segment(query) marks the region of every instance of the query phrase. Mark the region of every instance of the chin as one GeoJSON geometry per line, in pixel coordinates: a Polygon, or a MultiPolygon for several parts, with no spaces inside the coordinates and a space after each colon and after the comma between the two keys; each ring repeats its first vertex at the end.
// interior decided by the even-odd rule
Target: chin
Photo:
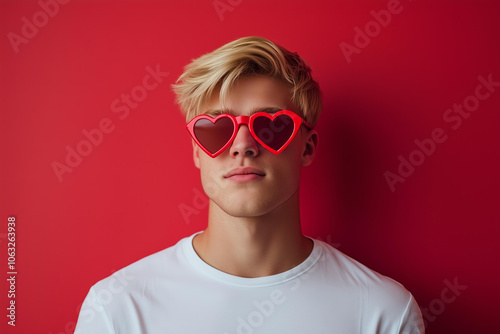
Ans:
{"type": "Polygon", "coordinates": [[[224,200],[220,203],[215,202],[219,207],[219,208],[230,216],[242,218],[243,217],[257,217],[262,216],[272,211],[273,206],[268,203],[264,203],[261,201],[252,201],[247,198],[241,199],[236,198],[232,197],[234,198],[224,200]]]}

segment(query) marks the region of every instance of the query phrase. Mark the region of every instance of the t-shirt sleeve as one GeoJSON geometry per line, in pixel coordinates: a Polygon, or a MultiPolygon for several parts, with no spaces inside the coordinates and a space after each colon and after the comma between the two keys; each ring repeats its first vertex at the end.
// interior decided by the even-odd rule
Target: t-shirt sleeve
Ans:
{"type": "Polygon", "coordinates": [[[398,334],[425,334],[425,328],[420,309],[415,299],[410,294],[410,299],[405,310],[403,314],[399,328],[398,334]]]}
{"type": "Polygon", "coordinates": [[[74,334],[115,334],[112,323],[98,295],[92,287],[86,297],[81,308],[74,334]]]}

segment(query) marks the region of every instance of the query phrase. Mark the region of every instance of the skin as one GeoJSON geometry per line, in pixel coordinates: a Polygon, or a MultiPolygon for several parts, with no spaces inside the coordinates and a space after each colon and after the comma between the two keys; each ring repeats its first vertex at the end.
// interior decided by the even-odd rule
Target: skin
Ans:
{"type": "MultiPolygon", "coordinates": [[[[273,275],[289,270],[303,262],[311,253],[313,245],[312,241],[304,236],[301,231],[299,201],[299,188],[301,167],[310,165],[314,159],[317,149],[317,133],[314,129],[309,131],[303,126],[289,145],[281,154],[276,155],[261,146],[255,141],[246,125],[240,125],[236,138],[229,148],[214,159],[209,156],[193,142],[193,157],[195,166],[200,169],[202,185],[210,200],[209,204],[208,225],[205,231],[194,238],[193,245],[196,252],[206,263],[222,271],[236,276],[252,278],[273,275]],[[254,167],[264,172],[265,176],[246,182],[235,182],[223,176],[236,167],[254,167]]],[[[232,89],[224,103],[224,110],[231,110],[234,115],[250,115],[260,108],[275,108],[286,109],[301,115],[300,111],[291,101],[290,87],[280,81],[266,76],[253,76],[240,79],[232,89]]],[[[211,99],[203,105],[202,112],[222,109],[219,92],[215,91],[211,99]]]]}

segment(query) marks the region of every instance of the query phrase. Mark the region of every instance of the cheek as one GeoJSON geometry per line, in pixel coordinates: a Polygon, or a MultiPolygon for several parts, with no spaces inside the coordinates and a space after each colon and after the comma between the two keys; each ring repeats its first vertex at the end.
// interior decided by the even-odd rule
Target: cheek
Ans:
{"type": "Polygon", "coordinates": [[[299,136],[297,137],[291,145],[289,154],[288,159],[288,167],[289,173],[292,178],[297,180],[297,184],[300,182],[300,178],[302,167],[302,143],[299,136]]]}
{"type": "Polygon", "coordinates": [[[282,154],[284,155],[283,158],[287,160],[289,165],[290,165],[290,168],[295,167],[300,170],[301,163],[302,159],[302,153],[303,147],[302,138],[299,133],[290,144],[282,154]]]}
{"type": "Polygon", "coordinates": [[[301,158],[300,150],[298,145],[290,145],[285,151],[281,153],[280,163],[276,165],[276,178],[280,180],[280,183],[287,182],[294,186],[300,182],[301,162],[300,156],[301,158]]]}
{"type": "Polygon", "coordinates": [[[210,160],[206,160],[208,159],[212,159],[204,154],[203,153],[203,157],[200,153],[199,160],[200,175],[203,183],[204,182],[212,175],[214,167],[210,160]]]}
{"type": "Polygon", "coordinates": [[[206,194],[210,199],[220,194],[222,189],[222,185],[218,179],[221,168],[217,167],[217,163],[214,159],[203,153],[202,155],[200,152],[200,174],[202,186],[206,194]]]}

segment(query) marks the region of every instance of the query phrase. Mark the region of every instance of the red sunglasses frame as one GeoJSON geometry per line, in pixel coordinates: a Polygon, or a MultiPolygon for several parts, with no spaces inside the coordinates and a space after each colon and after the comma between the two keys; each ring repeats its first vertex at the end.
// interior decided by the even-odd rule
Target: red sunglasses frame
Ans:
{"type": "Polygon", "coordinates": [[[235,138],[241,124],[247,125],[252,136],[257,142],[271,152],[277,155],[281,153],[290,143],[296,135],[301,125],[305,125],[309,130],[313,128],[301,117],[292,111],[286,110],[282,110],[272,115],[265,112],[258,112],[249,116],[235,116],[227,113],[221,114],[214,118],[206,114],[199,115],[192,119],[186,126],[188,131],[195,142],[205,153],[213,158],[217,157],[219,155],[231,145],[235,138]],[[266,117],[272,121],[280,115],[287,115],[292,119],[294,126],[293,131],[288,140],[277,151],[264,143],[257,135],[254,130],[253,125],[254,120],[259,117],[266,117]],[[209,120],[214,124],[219,118],[230,118],[234,126],[232,135],[225,145],[215,153],[208,151],[200,142],[197,138],[194,132],[194,127],[197,121],[201,119],[205,119],[209,120]]]}

